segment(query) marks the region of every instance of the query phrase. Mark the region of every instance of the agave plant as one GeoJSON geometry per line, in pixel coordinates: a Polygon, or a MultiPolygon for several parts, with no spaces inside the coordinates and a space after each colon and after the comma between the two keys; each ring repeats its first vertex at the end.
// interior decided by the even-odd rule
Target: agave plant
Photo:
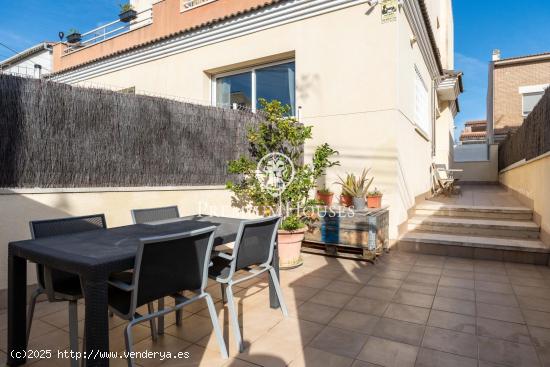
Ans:
{"type": "Polygon", "coordinates": [[[352,173],[348,173],[345,180],[340,177],[339,178],[340,181],[335,183],[342,186],[342,194],[347,195],[353,197],[365,197],[371,184],[372,184],[374,177],[368,179],[367,175],[370,169],[364,169],[361,176],[357,177],[352,173]]]}

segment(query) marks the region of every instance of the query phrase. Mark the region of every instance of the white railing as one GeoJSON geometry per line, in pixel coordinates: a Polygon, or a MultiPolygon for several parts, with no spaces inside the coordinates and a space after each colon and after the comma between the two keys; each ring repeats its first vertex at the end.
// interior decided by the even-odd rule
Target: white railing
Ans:
{"type": "Polygon", "coordinates": [[[180,11],[182,12],[200,6],[217,0],[181,0],[180,7],[180,11]]]}
{"type": "Polygon", "coordinates": [[[72,52],[84,47],[99,43],[129,31],[152,23],[152,9],[148,8],[137,13],[137,15],[135,19],[129,22],[123,22],[119,19],[108,23],[91,30],[81,35],[81,41],[76,43],[70,43],[65,52],[68,53],[72,52]]]}

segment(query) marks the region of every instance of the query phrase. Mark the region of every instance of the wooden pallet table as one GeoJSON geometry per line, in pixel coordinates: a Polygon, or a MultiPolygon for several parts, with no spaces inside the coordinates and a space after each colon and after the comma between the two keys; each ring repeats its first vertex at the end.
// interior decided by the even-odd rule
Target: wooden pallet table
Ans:
{"type": "Polygon", "coordinates": [[[343,207],[323,208],[320,212],[321,219],[313,224],[310,231],[306,232],[303,252],[318,253],[334,256],[372,261],[389,249],[389,213],[388,206],[375,209],[366,209],[357,211],[343,207]]]}

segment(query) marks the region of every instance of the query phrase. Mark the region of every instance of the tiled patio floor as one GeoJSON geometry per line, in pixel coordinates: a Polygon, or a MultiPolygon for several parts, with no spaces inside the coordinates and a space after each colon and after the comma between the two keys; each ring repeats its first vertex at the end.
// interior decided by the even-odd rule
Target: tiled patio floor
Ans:
{"type": "Polygon", "coordinates": [[[456,205],[479,206],[493,206],[512,207],[523,206],[519,200],[518,200],[502,186],[498,185],[484,185],[462,184],[459,182],[461,189],[461,194],[447,197],[441,196],[429,199],[428,202],[456,205]]]}
{"type": "MultiPolygon", "coordinates": [[[[294,367],[345,366],[363,367],[372,366],[477,366],[481,367],[510,366],[514,367],[550,365],[550,267],[503,263],[392,252],[386,255],[375,265],[305,254],[304,267],[281,273],[286,299],[291,315],[285,320],[279,311],[268,309],[267,283],[263,280],[238,293],[245,339],[248,345],[244,353],[236,354],[232,336],[226,322],[224,328],[232,358],[226,361],[220,359],[203,304],[197,305],[187,312],[182,327],[176,327],[171,316],[165,334],[155,343],[151,342],[146,325],[135,328],[135,350],[140,351],[188,351],[190,359],[163,361],[158,359],[138,360],[140,366],[290,366],[294,367]]],[[[37,307],[30,348],[62,349],[68,345],[67,314],[64,305],[41,303],[37,307]]],[[[123,350],[122,331],[125,325],[120,319],[112,318],[111,350],[123,350]]],[[[51,360],[34,361],[33,366],[69,366],[68,360],[51,360]]],[[[5,310],[1,334],[2,363],[6,359],[5,310]]],[[[111,365],[124,366],[125,360],[115,360],[111,365]]],[[[226,320],[226,311],[220,311],[220,321],[226,320]]],[[[218,287],[214,287],[214,296],[219,300],[218,287]]]]}

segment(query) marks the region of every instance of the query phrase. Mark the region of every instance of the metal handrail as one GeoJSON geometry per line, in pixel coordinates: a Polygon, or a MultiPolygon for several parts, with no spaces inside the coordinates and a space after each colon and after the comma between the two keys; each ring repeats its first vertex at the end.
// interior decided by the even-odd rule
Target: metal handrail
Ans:
{"type": "Polygon", "coordinates": [[[86,32],[81,35],[82,39],[81,41],[75,44],[70,44],[65,51],[65,53],[73,52],[84,47],[90,46],[107,40],[119,35],[152,23],[152,8],[148,8],[136,13],[137,17],[135,20],[128,22],[123,22],[118,19],[105,24],[86,32]],[[117,28],[108,29],[113,26],[117,28]],[[145,17],[142,15],[148,13],[145,17]]]}

